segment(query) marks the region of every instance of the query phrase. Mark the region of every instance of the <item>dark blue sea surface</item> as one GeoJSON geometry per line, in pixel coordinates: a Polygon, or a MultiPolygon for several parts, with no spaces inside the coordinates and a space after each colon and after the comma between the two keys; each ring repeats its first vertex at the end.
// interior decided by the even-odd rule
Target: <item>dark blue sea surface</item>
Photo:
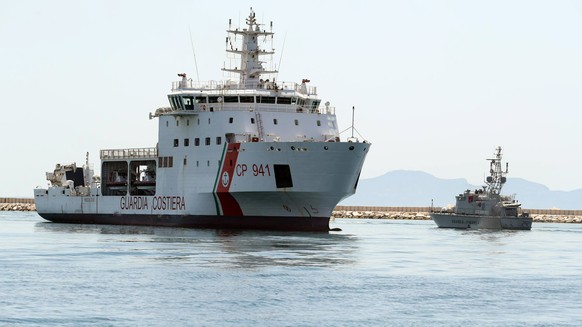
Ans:
{"type": "Polygon", "coordinates": [[[437,229],[432,221],[366,220],[335,219],[330,225],[344,231],[325,233],[203,230],[123,226],[71,225],[46,222],[35,213],[0,212],[0,325],[5,326],[532,326],[582,326],[582,224],[534,224],[532,231],[490,231],[437,229]]]}

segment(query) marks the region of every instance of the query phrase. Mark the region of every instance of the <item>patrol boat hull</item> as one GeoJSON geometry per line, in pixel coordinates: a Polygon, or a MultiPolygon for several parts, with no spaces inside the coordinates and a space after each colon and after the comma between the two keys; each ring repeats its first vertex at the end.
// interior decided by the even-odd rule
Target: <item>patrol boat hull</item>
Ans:
{"type": "Polygon", "coordinates": [[[533,220],[529,217],[508,217],[492,216],[470,215],[462,215],[442,213],[431,213],[430,216],[432,220],[436,223],[439,228],[473,229],[498,229],[521,230],[531,230],[533,220]]]}

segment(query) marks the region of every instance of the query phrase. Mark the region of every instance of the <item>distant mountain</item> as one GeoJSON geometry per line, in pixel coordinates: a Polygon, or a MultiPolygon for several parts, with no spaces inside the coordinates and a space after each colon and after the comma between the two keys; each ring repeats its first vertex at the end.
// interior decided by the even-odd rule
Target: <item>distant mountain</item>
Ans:
{"type": "MultiPolygon", "coordinates": [[[[455,203],[454,196],[468,189],[480,189],[482,185],[471,185],[464,179],[441,179],[427,173],[419,171],[396,170],[375,178],[360,180],[356,194],[340,203],[339,205],[370,206],[430,206],[432,198],[435,206],[440,207],[455,203]]],[[[524,208],[535,209],[542,209],[557,208],[567,210],[582,209],[582,189],[571,191],[552,191],[546,186],[519,178],[508,178],[507,182],[504,187],[502,193],[507,195],[516,194],[516,199],[520,201],[524,208]]]]}

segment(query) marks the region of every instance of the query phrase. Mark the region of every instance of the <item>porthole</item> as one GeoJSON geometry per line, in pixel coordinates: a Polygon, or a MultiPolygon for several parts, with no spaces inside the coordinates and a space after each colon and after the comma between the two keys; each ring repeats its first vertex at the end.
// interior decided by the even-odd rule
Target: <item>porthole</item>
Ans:
{"type": "Polygon", "coordinates": [[[350,150],[354,150],[354,146],[350,146],[349,149],[350,150]]]}
{"type": "Polygon", "coordinates": [[[324,146],[324,150],[328,150],[329,149],[328,146],[324,146]]]}

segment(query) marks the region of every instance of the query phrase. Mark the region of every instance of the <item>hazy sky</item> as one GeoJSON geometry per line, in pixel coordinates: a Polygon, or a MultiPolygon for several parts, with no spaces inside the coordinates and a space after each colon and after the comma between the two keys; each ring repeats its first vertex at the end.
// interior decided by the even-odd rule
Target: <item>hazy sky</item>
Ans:
{"type": "Polygon", "coordinates": [[[244,20],[252,5],[259,20],[274,23],[276,62],[282,61],[278,81],[298,82],[308,77],[323,99],[336,107],[341,130],[350,126],[351,106],[356,106],[356,129],[373,144],[361,177],[376,177],[394,169],[421,170],[442,178],[462,178],[479,185],[488,167],[485,158],[491,156],[496,146],[501,145],[510,164],[510,176],[541,183],[556,191],[582,188],[582,150],[580,146],[582,115],[582,1],[389,1],[169,1],[0,1],[0,135],[2,155],[0,162],[0,197],[16,196],[31,197],[34,186],[46,186],[45,172],[54,170],[54,163],[84,162],[86,151],[98,169],[100,149],[156,146],[157,120],[148,120],[148,113],[168,104],[166,95],[180,72],[196,77],[189,33],[190,29],[201,80],[222,80],[226,31],[229,17],[235,26],[244,20]]]}

